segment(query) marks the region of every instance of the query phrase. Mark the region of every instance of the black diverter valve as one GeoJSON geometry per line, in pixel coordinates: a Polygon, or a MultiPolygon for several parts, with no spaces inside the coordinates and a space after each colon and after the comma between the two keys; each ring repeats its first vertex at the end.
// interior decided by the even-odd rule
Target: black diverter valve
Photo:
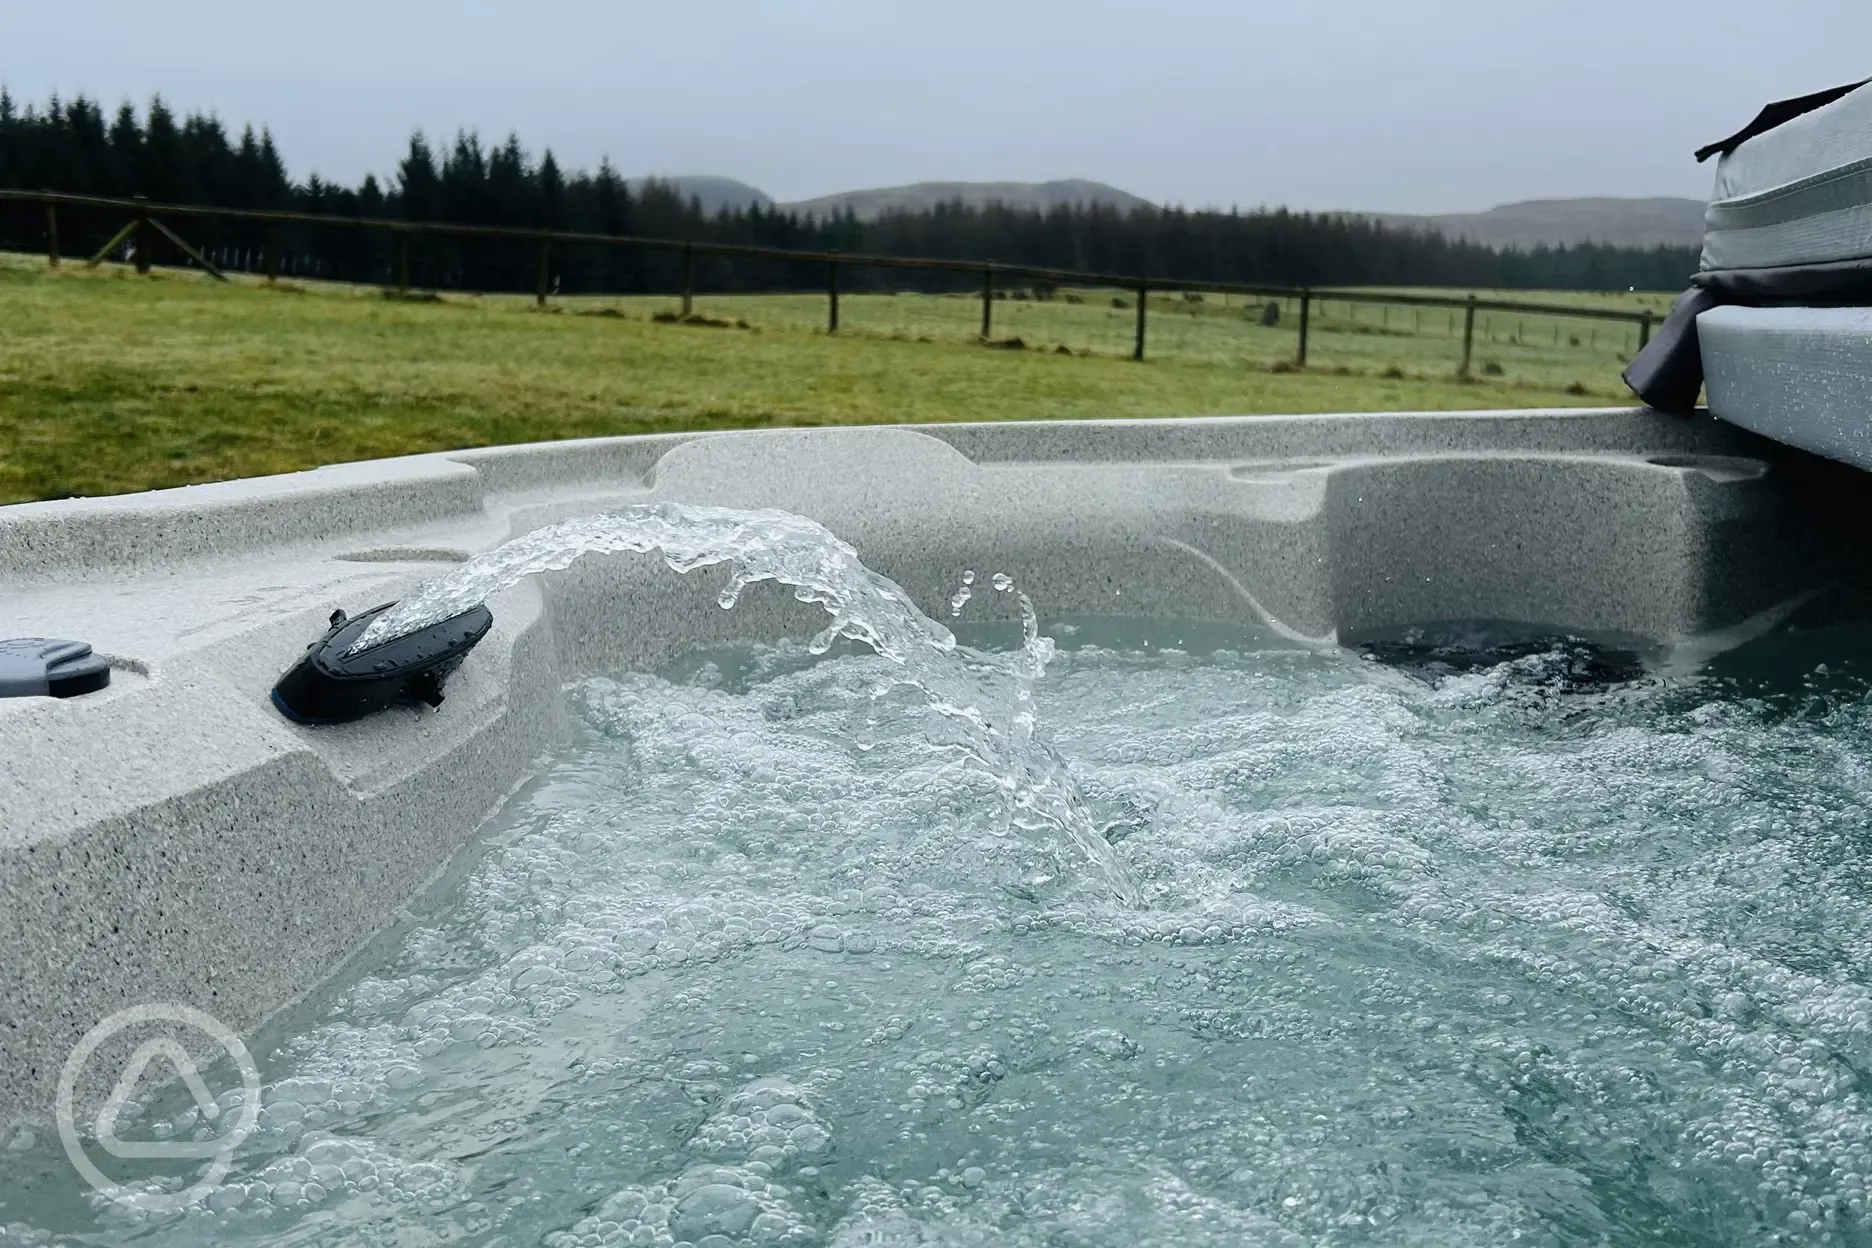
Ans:
{"type": "Polygon", "coordinates": [[[0,697],[49,696],[59,698],[70,697],[102,689],[109,685],[110,673],[107,661],[93,654],[90,645],[82,642],[43,638],[0,639],[0,697]]]}

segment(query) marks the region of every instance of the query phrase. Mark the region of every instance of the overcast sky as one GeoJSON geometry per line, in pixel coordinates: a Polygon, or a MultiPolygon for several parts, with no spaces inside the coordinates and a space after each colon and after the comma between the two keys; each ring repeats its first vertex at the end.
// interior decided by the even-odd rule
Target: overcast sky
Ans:
{"type": "Polygon", "coordinates": [[[922,180],[1100,179],[1159,202],[1430,212],[1475,210],[1515,199],[1588,195],[1706,195],[1710,178],[1689,152],[1737,128],[1763,103],[1872,75],[1872,3],[1862,0],[1280,0],[600,0],[328,0],[290,5],[248,0],[0,0],[0,77],[18,98],[83,92],[111,104],[160,92],[179,110],[213,110],[234,129],[246,121],[270,125],[296,179],[313,172],[346,182],[391,171],[413,127],[444,138],[465,127],[553,149],[566,166],[590,166],[607,154],[622,173],[719,173],[744,179],[782,200],[922,180]]]}

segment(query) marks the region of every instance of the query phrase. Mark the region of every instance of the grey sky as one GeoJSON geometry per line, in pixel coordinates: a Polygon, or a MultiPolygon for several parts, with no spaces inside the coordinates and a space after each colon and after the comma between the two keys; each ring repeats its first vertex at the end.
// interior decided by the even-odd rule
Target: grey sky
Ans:
{"type": "Polygon", "coordinates": [[[564,165],[590,166],[607,153],[622,173],[721,173],[747,180],[783,200],[925,179],[1096,178],[1159,201],[1429,212],[1471,210],[1525,197],[1706,193],[1709,178],[1688,152],[1742,124],[1762,102],[1872,75],[1872,5],[1863,0],[1396,0],[944,0],[727,0],[642,3],[595,0],[329,0],[291,6],[247,0],[0,0],[0,78],[22,99],[82,91],[111,103],[160,90],[172,105],[270,125],[297,179],[312,172],[348,182],[391,170],[414,126],[445,138],[462,126],[554,149],[564,165]]]}

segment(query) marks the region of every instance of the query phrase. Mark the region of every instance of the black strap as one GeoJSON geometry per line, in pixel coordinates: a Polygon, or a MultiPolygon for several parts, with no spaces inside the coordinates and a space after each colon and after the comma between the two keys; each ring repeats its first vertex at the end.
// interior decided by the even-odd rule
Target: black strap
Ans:
{"type": "Polygon", "coordinates": [[[1646,405],[1665,413],[1687,415],[1693,413],[1704,381],[1696,316],[1726,302],[1717,292],[1694,286],[1680,298],[1647,346],[1635,356],[1622,376],[1627,384],[1646,405]]]}
{"type": "Polygon", "coordinates": [[[1756,304],[1767,303],[1799,303],[1813,305],[1872,306],[1872,257],[1824,263],[1749,269],[1701,271],[1692,277],[1691,285],[1715,292],[1726,303],[1756,304]]]}
{"type": "Polygon", "coordinates": [[[1778,127],[1800,116],[1831,103],[1872,81],[1868,79],[1801,97],[1772,103],[1764,107],[1748,125],[1729,137],[1699,149],[1694,155],[1699,164],[1716,154],[1727,156],[1749,139],[1778,127]]]}

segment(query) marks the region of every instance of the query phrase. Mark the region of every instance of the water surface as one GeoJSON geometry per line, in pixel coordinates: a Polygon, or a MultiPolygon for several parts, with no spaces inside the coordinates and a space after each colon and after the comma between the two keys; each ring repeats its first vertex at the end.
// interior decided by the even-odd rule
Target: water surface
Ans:
{"type": "MultiPolygon", "coordinates": [[[[1127,905],[1084,866],[1036,887],[1029,830],[1011,826],[1005,777],[930,731],[927,697],[890,684],[887,660],[854,649],[758,648],[694,655],[662,672],[584,681],[569,690],[577,735],[398,927],[256,1046],[267,1082],[261,1128],[207,1209],[146,1219],[84,1199],[54,1145],[0,1154],[0,1243],[667,1245],[1582,1245],[1872,1243],[1872,833],[1872,717],[1863,629],[1772,637],[1690,679],[1656,680],[1612,651],[1516,645],[1498,662],[1388,662],[1207,624],[1051,623],[1062,650],[1033,689],[1038,724],[1070,766],[1089,819],[1142,892],[1127,905]]],[[[1014,652],[1020,634],[962,629],[963,640],[1014,652]]]]}

